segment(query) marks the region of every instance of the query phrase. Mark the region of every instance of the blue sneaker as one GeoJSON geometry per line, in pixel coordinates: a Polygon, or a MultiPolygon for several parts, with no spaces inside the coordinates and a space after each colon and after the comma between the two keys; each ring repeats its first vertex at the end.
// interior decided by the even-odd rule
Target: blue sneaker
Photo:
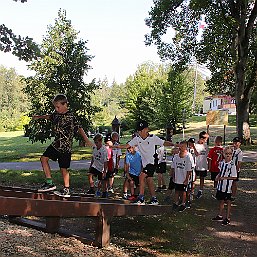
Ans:
{"type": "Polygon", "coordinates": [[[108,198],[108,193],[107,192],[103,192],[101,197],[104,198],[108,198]]]}
{"type": "Polygon", "coordinates": [[[97,191],[95,195],[97,197],[101,197],[101,192],[99,191],[97,191]]]}
{"type": "Polygon", "coordinates": [[[151,201],[148,203],[151,205],[159,205],[159,203],[156,197],[152,197],[151,201]]]}
{"type": "Polygon", "coordinates": [[[138,197],[133,203],[139,205],[145,205],[145,203],[144,198],[142,198],[138,197]]]}

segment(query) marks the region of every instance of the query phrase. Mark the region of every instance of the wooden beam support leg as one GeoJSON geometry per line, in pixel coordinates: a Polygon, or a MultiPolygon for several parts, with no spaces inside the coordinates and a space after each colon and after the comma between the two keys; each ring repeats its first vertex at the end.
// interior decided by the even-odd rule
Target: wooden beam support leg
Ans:
{"type": "Polygon", "coordinates": [[[102,209],[99,214],[96,218],[96,229],[95,242],[95,246],[99,247],[103,247],[109,245],[110,241],[110,229],[111,217],[106,216],[103,211],[102,209]]]}
{"type": "Polygon", "coordinates": [[[46,219],[46,232],[53,233],[54,233],[58,232],[60,225],[60,217],[45,217],[46,219]]]}

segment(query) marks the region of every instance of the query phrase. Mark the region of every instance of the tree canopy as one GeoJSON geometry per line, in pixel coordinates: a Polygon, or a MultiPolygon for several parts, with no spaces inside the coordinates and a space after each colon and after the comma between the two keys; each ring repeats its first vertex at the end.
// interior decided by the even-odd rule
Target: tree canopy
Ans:
{"type": "MultiPolygon", "coordinates": [[[[56,94],[61,93],[66,94],[69,102],[69,109],[74,112],[81,122],[85,130],[89,129],[92,124],[92,117],[98,109],[91,105],[91,92],[98,87],[94,80],[87,85],[84,81],[84,77],[90,68],[89,62],[94,57],[88,54],[87,41],[78,38],[78,32],[72,26],[71,21],[67,19],[65,11],[59,10],[57,18],[54,25],[50,25],[46,34],[40,47],[41,53],[41,57],[34,61],[29,66],[30,69],[36,72],[35,76],[28,77],[26,80],[27,85],[25,90],[31,102],[31,109],[30,114],[48,114],[53,111],[52,100],[56,94]]],[[[30,139],[33,141],[43,141],[51,137],[51,124],[44,120],[38,121],[31,121],[29,125],[30,139]]]]}
{"type": "MultiPolygon", "coordinates": [[[[213,93],[227,93],[235,96],[237,109],[237,132],[239,137],[243,138],[244,131],[243,128],[248,125],[249,119],[249,108],[250,96],[252,92],[256,87],[257,50],[256,45],[256,33],[257,1],[251,0],[220,1],[212,0],[208,0],[204,1],[200,0],[154,0],[154,5],[149,13],[149,18],[146,19],[146,23],[151,29],[151,33],[146,36],[146,44],[156,44],[157,46],[159,55],[163,58],[170,59],[177,67],[182,69],[186,66],[196,57],[200,63],[205,63],[212,73],[212,77],[208,82],[208,89],[213,93]],[[205,20],[207,27],[204,29],[202,37],[198,41],[199,25],[199,20],[205,20]],[[173,34],[168,42],[164,41],[171,30],[173,34]]],[[[249,142],[250,138],[246,136],[249,133],[245,133],[245,138],[249,142]]]]}

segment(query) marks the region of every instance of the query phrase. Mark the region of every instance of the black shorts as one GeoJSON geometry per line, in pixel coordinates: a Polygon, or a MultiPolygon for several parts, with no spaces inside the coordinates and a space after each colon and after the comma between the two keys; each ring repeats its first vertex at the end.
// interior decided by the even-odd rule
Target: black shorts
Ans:
{"type": "Polygon", "coordinates": [[[169,186],[168,184],[168,189],[171,190],[175,189],[175,184],[173,180],[173,177],[170,177],[169,186]]]}
{"type": "Polygon", "coordinates": [[[211,180],[214,181],[215,181],[216,178],[219,173],[220,172],[211,172],[211,180]]]}
{"type": "Polygon", "coordinates": [[[154,173],[156,170],[156,166],[152,164],[147,164],[146,167],[144,167],[142,172],[148,175],[146,176],[148,177],[153,177],[154,173]]]}
{"type": "Polygon", "coordinates": [[[88,172],[88,173],[93,175],[93,176],[98,178],[98,180],[103,180],[103,173],[95,168],[93,167],[91,167],[88,172]]]}
{"type": "Polygon", "coordinates": [[[175,183],[175,191],[181,191],[186,192],[187,188],[187,185],[181,184],[179,184],[175,183]]]}
{"type": "Polygon", "coordinates": [[[44,157],[48,157],[50,159],[54,161],[56,161],[58,160],[59,167],[62,168],[68,168],[70,167],[71,159],[71,153],[69,152],[65,152],[63,153],[57,150],[51,145],[45,150],[45,152],[43,154],[44,157]]]}
{"type": "Polygon", "coordinates": [[[207,170],[195,170],[196,176],[202,177],[206,177],[207,175],[207,170]]]}
{"type": "Polygon", "coordinates": [[[106,174],[106,178],[108,179],[109,178],[113,178],[115,175],[114,170],[108,170],[106,174]]]}
{"type": "MultiPolygon", "coordinates": [[[[129,175],[134,182],[137,188],[139,185],[139,176],[133,175],[134,174],[129,174],[129,175]]],[[[131,181],[127,178],[125,179],[129,182],[131,181]]]]}
{"type": "Polygon", "coordinates": [[[156,168],[156,173],[162,173],[160,174],[166,173],[166,162],[162,162],[158,164],[156,168]]]}
{"type": "Polygon", "coordinates": [[[231,195],[233,194],[229,193],[228,193],[217,190],[216,197],[217,200],[222,200],[226,201],[227,200],[231,200],[231,195]]]}
{"type": "Polygon", "coordinates": [[[239,181],[240,173],[241,172],[237,172],[237,179],[233,180],[235,181],[239,181]]]}

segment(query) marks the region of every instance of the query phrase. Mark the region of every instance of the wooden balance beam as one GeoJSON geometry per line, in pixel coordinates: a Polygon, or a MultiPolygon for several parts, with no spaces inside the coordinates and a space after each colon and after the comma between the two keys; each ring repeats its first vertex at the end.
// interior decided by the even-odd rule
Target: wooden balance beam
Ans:
{"type": "Polygon", "coordinates": [[[163,205],[141,205],[129,204],[121,200],[113,200],[93,198],[83,197],[68,200],[61,198],[58,200],[50,197],[56,197],[46,194],[13,190],[0,188],[0,215],[8,215],[11,222],[32,227],[49,233],[57,233],[68,236],[73,236],[76,234],[64,230],[60,228],[60,219],[66,217],[72,218],[79,217],[93,217],[96,222],[96,230],[94,240],[90,240],[84,235],[78,235],[77,238],[83,241],[94,244],[95,246],[104,247],[110,243],[110,226],[112,217],[133,216],[154,215],[158,215],[171,212],[171,206],[163,205]],[[20,217],[29,217],[27,216],[45,217],[46,221],[44,225],[40,222],[20,217]]]}

